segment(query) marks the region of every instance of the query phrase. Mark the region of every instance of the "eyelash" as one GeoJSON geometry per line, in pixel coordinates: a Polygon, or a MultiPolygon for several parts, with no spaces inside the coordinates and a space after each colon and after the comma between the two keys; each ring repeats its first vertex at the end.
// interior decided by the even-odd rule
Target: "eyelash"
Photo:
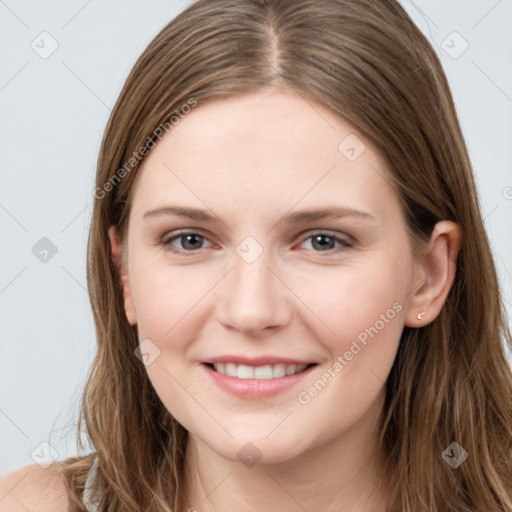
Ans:
{"type": "MultiPolygon", "coordinates": [[[[341,244],[341,246],[333,249],[329,249],[325,251],[313,251],[320,254],[324,253],[327,255],[337,254],[338,253],[354,247],[355,242],[339,237],[332,233],[327,231],[320,231],[309,234],[301,240],[301,244],[308,240],[317,236],[326,236],[341,244]]],[[[189,235],[197,235],[204,240],[208,240],[207,237],[198,232],[192,231],[181,231],[175,234],[167,234],[160,238],[159,242],[165,249],[177,254],[188,254],[192,255],[200,250],[188,251],[177,249],[170,244],[174,241],[189,235]]]]}

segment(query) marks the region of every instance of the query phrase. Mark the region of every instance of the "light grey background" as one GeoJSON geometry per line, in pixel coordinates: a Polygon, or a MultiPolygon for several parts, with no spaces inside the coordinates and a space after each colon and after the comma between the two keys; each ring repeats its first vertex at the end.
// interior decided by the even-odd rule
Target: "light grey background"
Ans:
{"type": "MultiPolygon", "coordinates": [[[[44,1],[0,0],[0,148],[1,154],[0,211],[1,246],[0,287],[0,473],[53,457],[48,442],[60,460],[77,453],[74,432],[80,395],[95,349],[95,332],[86,290],[85,263],[87,235],[92,208],[95,166],[102,134],[113,104],[132,65],[149,42],[164,25],[191,2],[187,1],[140,0],[136,1],[90,0],[44,1]],[[38,242],[46,236],[58,250],[53,256],[46,242],[38,242]],[[48,57],[53,44],[59,47],[48,57]]],[[[451,86],[477,178],[485,221],[498,266],[510,319],[512,315],[512,244],[510,236],[512,221],[512,0],[402,0],[402,4],[427,36],[441,58],[451,86]]]]}

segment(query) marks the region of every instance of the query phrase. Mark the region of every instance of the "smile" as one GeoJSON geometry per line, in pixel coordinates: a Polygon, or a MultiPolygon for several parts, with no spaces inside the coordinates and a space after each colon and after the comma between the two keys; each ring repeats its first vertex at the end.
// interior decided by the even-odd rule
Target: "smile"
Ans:
{"type": "Polygon", "coordinates": [[[210,362],[204,362],[200,365],[208,382],[223,391],[242,399],[264,399],[272,397],[298,386],[319,364],[305,361],[285,361],[281,358],[264,358],[249,360],[245,357],[238,357],[239,361],[234,362],[232,357],[225,356],[210,362]]]}
{"type": "Polygon", "coordinates": [[[312,365],[302,364],[277,364],[258,366],[252,366],[244,364],[237,364],[233,362],[206,363],[208,366],[221,374],[240,379],[260,379],[262,380],[280,378],[287,376],[295,375],[302,372],[312,365]]]}

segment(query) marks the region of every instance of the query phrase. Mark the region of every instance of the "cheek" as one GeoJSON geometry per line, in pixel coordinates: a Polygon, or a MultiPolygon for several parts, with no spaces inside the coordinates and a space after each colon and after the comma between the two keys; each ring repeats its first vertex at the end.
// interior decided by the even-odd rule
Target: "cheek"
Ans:
{"type": "Polygon", "coordinates": [[[366,339],[371,338],[369,331],[375,336],[375,327],[380,334],[396,339],[400,334],[403,327],[403,304],[407,291],[407,281],[409,262],[407,254],[382,250],[365,258],[355,259],[349,264],[336,267],[319,267],[294,280],[294,291],[316,318],[314,321],[317,337],[329,345],[332,351],[346,351],[352,340],[358,338],[363,344],[366,339]]]}
{"type": "Polygon", "coordinates": [[[315,288],[311,288],[316,280],[310,279],[309,289],[315,291],[310,296],[310,306],[325,323],[315,328],[314,337],[327,349],[328,355],[316,375],[298,389],[296,399],[304,416],[321,417],[329,410],[330,418],[323,427],[325,438],[337,435],[341,429],[347,428],[367,411],[384,392],[383,388],[395,359],[403,327],[405,278],[404,260],[397,255],[397,260],[378,258],[372,263],[369,259],[364,267],[339,270],[328,280],[329,290],[322,291],[317,278],[315,288]]]}
{"type": "Polygon", "coordinates": [[[161,261],[149,261],[145,264],[142,258],[134,263],[134,271],[130,277],[133,299],[136,312],[139,335],[141,339],[147,337],[162,341],[169,338],[176,338],[176,332],[180,331],[185,327],[190,328],[190,320],[201,308],[201,303],[216,279],[203,271],[193,270],[193,266],[176,266],[167,265],[161,261]]]}
{"type": "Polygon", "coordinates": [[[189,349],[200,336],[204,323],[197,318],[204,315],[204,307],[208,291],[218,279],[203,272],[199,272],[191,266],[172,266],[154,262],[153,265],[139,266],[145,270],[139,273],[134,271],[132,291],[137,315],[137,325],[139,340],[149,339],[158,349],[158,354],[146,368],[148,376],[156,392],[165,406],[186,429],[193,430],[196,423],[209,422],[209,417],[189,396],[201,397],[196,391],[191,394],[183,390],[189,389],[194,383],[194,375],[189,364],[189,349]]]}

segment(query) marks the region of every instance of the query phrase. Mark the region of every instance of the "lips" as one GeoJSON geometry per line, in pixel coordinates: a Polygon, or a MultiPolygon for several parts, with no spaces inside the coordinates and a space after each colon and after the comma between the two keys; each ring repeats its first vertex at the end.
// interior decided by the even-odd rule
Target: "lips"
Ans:
{"type": "Polygon", "coordinates": [[[253,364],[247,364],[248,358],[228,356],[213,359],[209,362],[204,362],[200,365],[208,382],[230,394],[243,399],[266,399],[277,395],[295,387],[311,373],[317,364],[282,358],[261,358],[249,360],[253,364]],[[278,363],[271,363],[277,359],[278,363]]]}

